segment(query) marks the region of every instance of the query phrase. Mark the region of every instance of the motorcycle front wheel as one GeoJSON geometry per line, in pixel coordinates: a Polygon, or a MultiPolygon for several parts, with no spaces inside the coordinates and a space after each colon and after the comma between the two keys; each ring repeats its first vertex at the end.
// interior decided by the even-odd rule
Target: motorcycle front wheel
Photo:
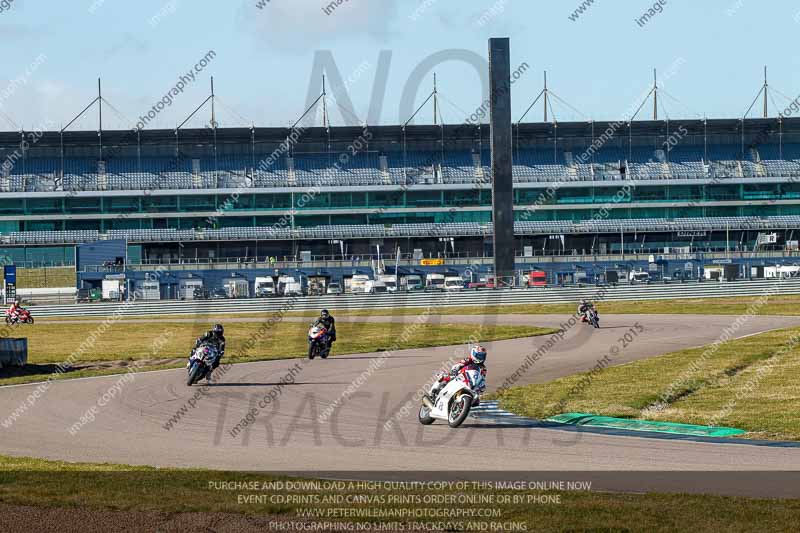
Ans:
{"type": "Polygon", "coordinates": [[[202,370],[199,364],[193,363],[189,370],[189,374],[187,380],[187,386],[192,386],[195,382],[199,380],[199,377],[202,370]]]}
{"type": "Polygon", "coordinates": [[[450,407],[448,419],[448,423],[451,428],[457,428],[464,422],[469,414],[472,402],[472,397],[468,394],[463,394],[453,400],[450,407]]]}
{"type": "Polygon", "coordinates": [[[312,361],[315,357],[317,353],[316,347],[313,343],[309,345],[308,354],[308,359],[312,361]]]}

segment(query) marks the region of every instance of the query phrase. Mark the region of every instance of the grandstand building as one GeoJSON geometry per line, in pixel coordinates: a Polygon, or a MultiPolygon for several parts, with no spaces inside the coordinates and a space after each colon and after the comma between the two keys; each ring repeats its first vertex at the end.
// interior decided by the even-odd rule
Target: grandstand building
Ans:
{"type": "MultiPolygon", "coordinates": [[[[97,132],[0,133],[0,210],[0,255],[19,264],[60,264],[74,262],[78,244],[124,240],[127,267],[177,262],[188,264],[228,260],[279,263],[311,259],[348,260],[385,255],[446,257],[451,265],[491,255],[491,179],[488,126],[467,125],[298,128],[103,131],[99,142],[97,132]]],[[[520,269],[545,264],[611,261],[631,255],[739,251],[784,256],[800,234],[800,118],[775,119],[541,123],[514,125],[513,167],[516,250],[520,269]]]]}

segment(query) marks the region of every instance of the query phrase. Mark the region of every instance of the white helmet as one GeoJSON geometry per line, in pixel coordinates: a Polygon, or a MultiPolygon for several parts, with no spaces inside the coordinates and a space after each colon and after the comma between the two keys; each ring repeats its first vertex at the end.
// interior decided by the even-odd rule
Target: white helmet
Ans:
{"type": "Polygon", "coordinates": [[[476,344],[471,350],[470,355],[470,360],[477,364],[484,364],[486,359],[487,353],[486,349],[480,344],[476,344]]]}

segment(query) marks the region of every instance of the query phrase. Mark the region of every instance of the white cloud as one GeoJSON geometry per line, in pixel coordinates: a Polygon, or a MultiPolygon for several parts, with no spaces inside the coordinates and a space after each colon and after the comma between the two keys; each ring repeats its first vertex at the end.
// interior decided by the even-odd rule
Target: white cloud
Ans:
{"type": "Polygon", "coordinates": [[[248,0],[241,9],[240,18],[248,28],[275,48],[295,51],[302,54],[319,47],[321,43],[329,43],[334,39],[366,36],[379,40],[386,40],[391,33],[392,20],[398,15],[399,0],[345,0],[340,4],[335,0],[271,0],[260,9],[256,5],[260,0],[248,0]],[[329,7],[333,3],[336,7],[329,7]]]}

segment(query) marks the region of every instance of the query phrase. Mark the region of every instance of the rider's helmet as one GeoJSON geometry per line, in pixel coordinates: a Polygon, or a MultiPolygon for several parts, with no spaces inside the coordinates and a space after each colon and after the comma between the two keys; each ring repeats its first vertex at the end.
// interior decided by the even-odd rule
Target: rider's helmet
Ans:
{"type": "Polygon", "coordinates": [[[329,318],[330,315],[328,310],[326,309],[322,309],[320,313],[320,318],[325,319],[329,318]]]}
{"type": "Polygon", "coordinates": [[[472,347],[470,354],[470,360],[474,363],[478,364],[482,364],[485,362],[487,354],[486,349],[481,345],[477,344],[472,347]]]}
{"type": "Polygon", "coordinates": [[[588,305],[588,300],[584,298],[584,299],[581,300],[582,305],[588,305]]]}
{"type": "Polygon", "coordinates": [[[222,336],[224,332],[224,327],[220,324],[215,324],[212,329],[212,334],[217,337],[218,337],[222,336]]]}

